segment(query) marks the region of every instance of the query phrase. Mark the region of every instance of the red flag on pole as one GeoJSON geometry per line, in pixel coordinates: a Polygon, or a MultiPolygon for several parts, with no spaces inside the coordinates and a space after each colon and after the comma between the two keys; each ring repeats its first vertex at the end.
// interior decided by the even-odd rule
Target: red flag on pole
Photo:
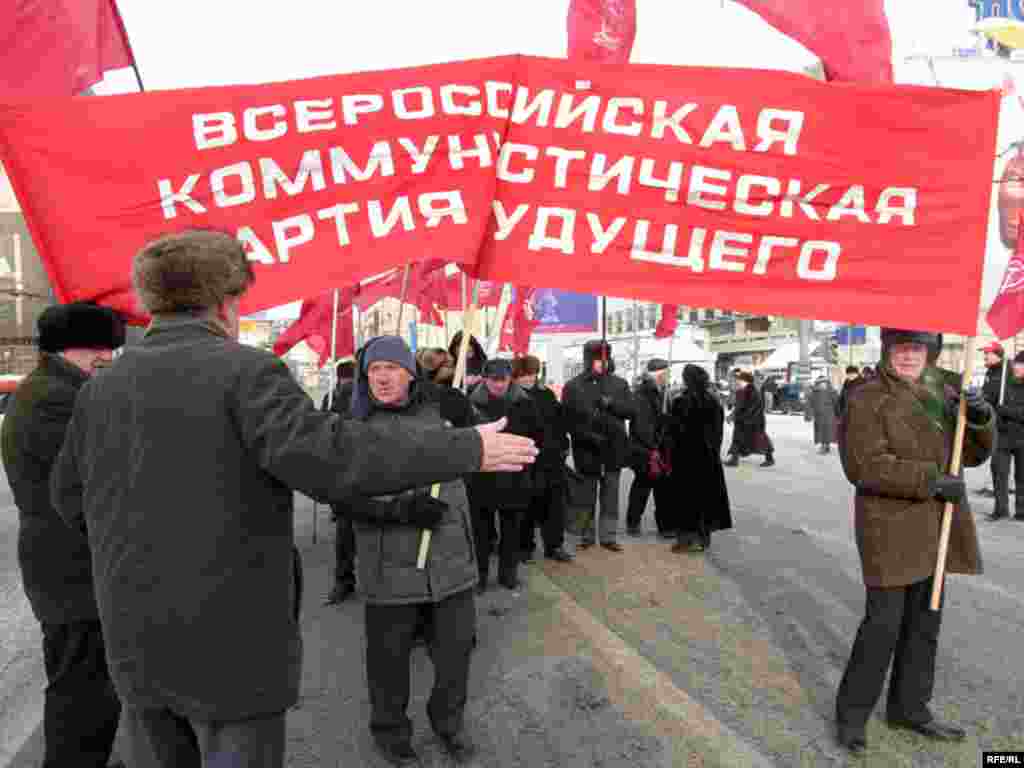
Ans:
{"type": "Polygon", "coordinates": [[[535,290],[528,286],[515,286],[515,298],[508,310],[507,318],[502,329],[501,339],[498,349],[510,351],[516,356],[528,354],[532,335],[537,326],[537,322],[534,318],[531,301],[535,290]]]}
{"type": "Polygon", "coordinates": [[[986,320],[995,332],[998,338],[1003,339],[1014,337],[1024,329],[1024,211],[1018,215],[1016,249],[1009,262],[998,294],[987,314],[986,320]]]}
{"type": "MultiPolygon", "coordinates": [[[[334,304],[334,292],[330,291],[313,299],[303,300],[299,318],[278,338],[273,347],[274,354],[282,356],[299,343],[303,341],[319,355],[319,365],[321,369],[331,358],[331,346],[334,304]]],[[[352,308],[357,289],[350,287],[340,290],[338,305],[337,342],[336,358],[343,358],[354,354],[354,334],[352,308]]]]}
{"type": "Polygon", "coordinates": [[[134,62],[114,0],[6,0],[3,11],[4,23],[0,31],[0,97],[70,96],[80,93],[101,80],[106,71],[131,66],[134,62]]]}
{"type": "Polygon", "coordinates": [[[661,311],[661,316],[654,332],[654,337],[659,339],[673,337],[679,324],[678,315],[679,305],[671,304],[663,304],[661,311]]]}
{"type": "Polygon", "coordinates": [[[892,40],[883,0],[861,0],[854,2],[847,0],[737,0],[742,4],[759,15],[773,27],[802,44],[820,58],[824,66],[827,79],[879,84],[893,82],[892,61],[892,40]]]}
{"type": "Polygon", "coordinates": [[[608,63],[627,63],[636,35],[636,0],[571,0],[567,19],[568,41],[568,57],[608,63]]]}

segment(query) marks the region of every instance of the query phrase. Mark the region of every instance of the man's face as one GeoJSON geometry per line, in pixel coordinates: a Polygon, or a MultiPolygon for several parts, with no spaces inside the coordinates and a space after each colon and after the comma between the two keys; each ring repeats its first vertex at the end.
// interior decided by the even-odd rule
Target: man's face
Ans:
{"type": "Polygon", "coordinates": [[[922,375],[927,363],[928,347],[924,344],[911,342],[892,345],[890,352],[890,361],[895,372],[901,378],[908,381],[918,381],[922,375]]]}
{"type": "Polygon", "coordinates": [[[669,372],[667,368],[656,372],[653,375],[654,380],[659,387],[664,387],[668,380],[668,376],[669,372]]]}
{"type": "Polygon", "coordinates": [[[735,383],[736,389],[740,390],[744,389],[748,387],[748,383],[746,380],[742,380],[738,379],[735,383]]]}
{"type": "Polygon", "coordinates": [[[1012,364],[1013,375],[1017,379],[1024,379],[1024,363],[1016,363],[1016,362],[1012,364]]]}
{"type": "Polygon", "coordinates": [[[860,374],[857,372],[847,372],[846,377],[847,381],[851,381],[857,378],[860,374]]]}
{"type": "Polygon", "coordinates": [[[985,360],[986,366],[991,367],[997,366],[1002,364],[1002,359],[998,355],[993,352],[985,352],[985,360]]]}
{"type": "Polygon", "coordinates": [[[607,365],[606,361],[602,359],[595,359],[592,364],[592,372],[597,375],[602,375],[606,372],[607,365]]]}
{"type": "Polygon", "coordinates": [[[394,405],[402,402],[407,398],[412,376],[406,369],[396,363],[384,361],[372,362],[367,371],[371,393],[378,402],[385,405],[394,405]]]}
{"type": "Polygon", "coordinates": [[[521,376],[515,379],[516,384],[525,389],[535,388],[538,376],[535,374],[528,375],[521,376]]]}
{"type": "Polygon", "coordinates": [[[465,380],[467,387],[471,388],[476,386],[482,379],[482,376],[478,374],[468,374],[468,372],[465,376],[465,380]]]}
{"type": "Polygon", "coordinates": [[[492,397],[499,398],[504,396],[508,391],[511,381],[511,377],[504,377],[500,378],[487,378],[484,380],[488,391],[492,397]]]}
{"type": "Polygon", "coordinates": [[[93,349],[80,348],[66,350],[60,354],[66,360],[74,365],[88,375],[92,375],[97,371],[110,365],[113,359],[113,350],[105,349],[93,349]]]}

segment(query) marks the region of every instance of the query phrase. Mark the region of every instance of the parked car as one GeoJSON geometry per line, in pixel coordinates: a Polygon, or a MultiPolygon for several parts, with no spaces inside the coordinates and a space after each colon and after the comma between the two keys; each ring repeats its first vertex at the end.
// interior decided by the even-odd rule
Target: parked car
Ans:
{"type": "Polygon", "coordinates": [[[804,411],[806,402],[806,389],[799,383],[792,382],[780,385],[777,395],[774,399],[773,412],[778,412],[784,414],[790,414],[801,413],[804,411]]]}

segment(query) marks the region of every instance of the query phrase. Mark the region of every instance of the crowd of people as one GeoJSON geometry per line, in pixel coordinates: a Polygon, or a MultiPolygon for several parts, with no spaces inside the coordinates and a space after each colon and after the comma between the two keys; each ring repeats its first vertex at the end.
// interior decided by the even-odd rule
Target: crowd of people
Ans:
{"type": "MultiPolygon", "coordinates": [[[[416,765],[409,714],[411,652],[425,643],[436,672],[426,714],[440,744],[456,762],[466,763],[477,752],[463,725],[476,627],[476,596],[490,589],[493,552],[498,586],[518,590],[522,566],[535,558],[538,528],[545,558],[572,568],[565,533],[575,519],[580,547],[617,554],[623,469],[632,469],[625,533],[639,537],[652,493],[656,531],[679,553],[705,553],[713,533],[733,527],[725,469],[756,453],[774,466],[774,446],[766,431],[765,399],[750,373],[737,375],[732,441],[723,462],[725,407],[706,370],[685,365],[681,392],[669,392],[670,360],[652,359],[635,390],[616,374],[610,343],[599,339],[584,345],[585,368],[556,398],[536,357],[489,358],[478,340],[457,335],[450,347],[413,350],[398,335],[372,338],[337,368],[338,384],[318,410],[277,356],[237,343],[240,300],[255,279],[242,244],[224,233],[191,229],[150,242],[134,258],[132,282],[151,323],[142,342],[124,348],[125,324],[115,312],[88,303],[50,307],[39,319],[41,362],[17,391],[2,428],[3,460],[20,514],[19,559],[28,600],[44,631],[46,768],[106,768],[120,721],[131,768],[285,765],[285,712],[298,701],[302,659],[302,563],[293,541],[294,491],[330,505],[337,524],[337,560],[329,604],[360,594],[365,604],[366,664],[372,739],[393,765],[416,765]]],[[[890,665],[888,722],[934,739],[963,739],[961,728],[936,721],[929,711],[940,613],[928,610],[943,502],[956,505],[947,572],[980,573],[980,555],[961,474],[947,474],[960,395],[954,375],[936,367],[941,335],[883,329],[883,362],[871,376],[852,368],[838,396],[828,384],[816,386],[807,405],[825,453],[838,441],[844,471],[856,490],[855,523],[866,592],[866,609],[836,701],[839,742],[855,753],[865,748],[865,725],[882,691],[890,665]]],[[[1024,356],[997,401],[967,392],[966,466],[987,460],[999,424],[998,492],[1024,441],[1024,356]]]]}

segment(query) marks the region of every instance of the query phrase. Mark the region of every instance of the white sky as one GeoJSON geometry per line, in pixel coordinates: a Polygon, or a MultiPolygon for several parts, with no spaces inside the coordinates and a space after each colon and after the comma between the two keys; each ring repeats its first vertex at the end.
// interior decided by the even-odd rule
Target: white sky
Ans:
{"type": "MultiPolygon", "coordinates": [[[[290,0],[270,3],[247,0],[177,0],[173,3],[144,0],[118,0],[147,90],[263,82],[516,53],[564,57],[567,0],[315,0],[290,0]]],[[[770,68],[797,70],[815,62],[813,55],[731,0],[638,0],[638,33],[632,60],[637,62],[770,68]]],[[[886,0],[897,63],[910,53],[948,54],[954,42],[962,41],[975,13],[964,0],[886,0]]],[[[109,93],[132,89],[133,75],[121,72],[108,78],[99,90],[109,93]]]]}

